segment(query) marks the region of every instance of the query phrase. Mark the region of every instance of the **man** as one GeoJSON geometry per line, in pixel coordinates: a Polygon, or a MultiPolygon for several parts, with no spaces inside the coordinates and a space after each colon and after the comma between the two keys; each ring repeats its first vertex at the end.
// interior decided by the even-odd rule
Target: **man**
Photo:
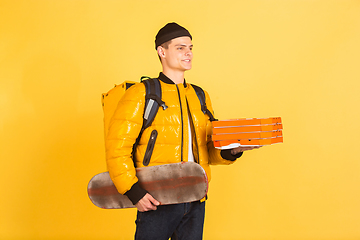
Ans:
{"type": "MultiPolygon", "coordinates": [[[[155,142],[152,154],[148,166],[173,163],[184,161],[193,161],[201,165],[206,171],[209,181],[211,177],[209,164],[231,164],[246,150],[250,150],[254,147],[240,147],[229,150],[221,150],[214,148],[211,138],[212,126],[208,116],[202,112],[199,100],[192,86],[186,83],[184,76],[185,71],[190,70],[192,66],[193,53],[192,36],[186,29],[175,23],[168,23],[156,34],[155,45],[163,70],[158,77],[162,90],[162,99],[168,107],[165,111],[160,108],[151,126],[145,129],[134,152],[136,167],[144,167],[143,159],[148,145],[150,141],[155,142]],[[154,131],[158,133],[156,140],[149,140],[154,131]]],[[[154,239],[158,240],[171,238],[176,239],[202,239],[205,208],[205,199],[195,202],[170,205],[162,205],[148,193],[139,186],[132,157],[132,148],[141,130],[145,101],[145,88],[143,84],[137,84],[126,91],[111,121],[108,136],[106,140],[107,160],[108,169],[111,177],[119,192],[128,196],[138,210],[137,214],[135,239],[154,239]]],[[[207,108],[213,112],[208,94],[205,91],[207,108]]]]}

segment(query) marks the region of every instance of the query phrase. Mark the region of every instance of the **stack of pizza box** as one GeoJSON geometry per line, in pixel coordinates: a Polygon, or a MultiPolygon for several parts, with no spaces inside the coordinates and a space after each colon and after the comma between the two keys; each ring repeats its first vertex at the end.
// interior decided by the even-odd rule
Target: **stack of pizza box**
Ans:
{"type": "Polygon", "coordinates": [[[224,120],[216,121],[212,122],[213,126],[213,132],[212,139],[216,148],[226,149],[241,146],[261,146],[274,144],[283,142],[282,128],[281,117],[273,117],[271,118],[250,118],[238,119],[224,120]]]}

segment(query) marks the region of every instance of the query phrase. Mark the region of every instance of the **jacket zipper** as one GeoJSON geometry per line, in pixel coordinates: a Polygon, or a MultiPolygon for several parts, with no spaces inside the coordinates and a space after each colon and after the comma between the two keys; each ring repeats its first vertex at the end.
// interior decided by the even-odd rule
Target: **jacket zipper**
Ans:
{"type": "MultiPolygon", "coordinates": [[[[193,120],[189,105],[187,98],[186,100],[188,111],[189,118],[190,124],[190,126],[189,126],[192,132],[192,129],[195,131],[191,133],[193,134],[194,132],[194,136],[192,136],[193,140],[194,138],[195,144],[197,155],[197,159],[196,159],[194,154],[193,153],[194,158],[194,162],[199,163],[199,147],[197,142],[196,131],[193,120]]],[[[194,152],[194,145],[192,148],[194,152]]],[[[191,144],[192,144],[192,142],[188,143],[191,144]]]]}
{"type": "Polygon", "coordinates": [[[148,166],[150,162],[150,161],[153,151],[155,144],[156,139],[158,134],[157,130],[153,130],[151,133],[150,138],[148,142],[147,148],[144,156],[143,163],[144,166],[148,166]]]}
{"type": "Polygon", "coordinates": [[[183,129],[183,115],[182,106],[180,92],[178,86],[176,85],[177,90],[179,99],[180,106],[181,118],[181,163],[183,160],[183,140],[184,136],[183,129]]]}

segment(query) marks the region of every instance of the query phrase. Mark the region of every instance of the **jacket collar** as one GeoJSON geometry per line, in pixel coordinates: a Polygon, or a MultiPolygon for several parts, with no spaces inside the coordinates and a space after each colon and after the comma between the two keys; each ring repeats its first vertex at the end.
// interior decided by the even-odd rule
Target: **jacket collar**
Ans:
{"type": "MultiPolygon", "coordinates": [[[[160,73],[158,79],[165,83],[170,84],[175,84],[173,81],[164,74],[161,72],[160,73]]],[[[183,84],[185,89],[187,86],[185,78],[184,81],[184,83],[183,84]]]]}

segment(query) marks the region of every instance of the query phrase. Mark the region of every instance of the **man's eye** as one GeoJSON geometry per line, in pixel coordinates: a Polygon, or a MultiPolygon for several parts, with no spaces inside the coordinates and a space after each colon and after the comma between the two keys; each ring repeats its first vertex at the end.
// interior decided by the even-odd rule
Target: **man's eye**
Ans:
{"type": "Polygon", "coordinates": [[[184,48],[180,47],[179,46],[178,50],[182,50],[184,48]]]}

